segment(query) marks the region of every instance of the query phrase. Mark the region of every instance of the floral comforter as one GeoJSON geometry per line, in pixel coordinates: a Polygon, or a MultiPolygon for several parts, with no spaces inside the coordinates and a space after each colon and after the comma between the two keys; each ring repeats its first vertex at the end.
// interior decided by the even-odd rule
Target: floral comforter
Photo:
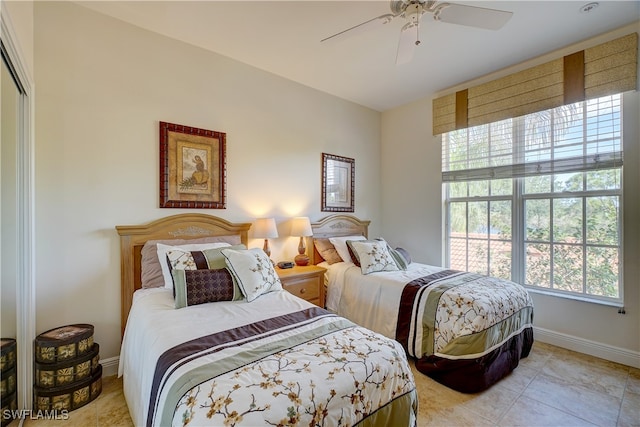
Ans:
{"type": "Polygon", "coordinates": [[[493,277],[452,270],[443,270],[412,280],[403,288],[398,315],[396,337],[412,356],[419,358],[430,355],[451,359],[472,359],[484,355],[497,348],[511,338],[532,327],[533,319],[533,304],[528,292],[521,286],[515,283],[493,277]]]}
{"type": "MultiPolygon", "coordinates": [[[[145,416],[137,419],[136,423],[150,426],[207,425],[253,426],[258,425],[350,426],[362,423],[366,425],[416,425],[417,399],[414,380],[403,349],[398,343],[317,307],[303,304],[301,309],[289,312],[283,309],[293,297],[282,291],[266,295],[263,305],[286,313],[225,329],[194,337],[194,331],[187,332],[193,337],[162,351],[149,378],[149,398],[137,403],[132,395],[147,394],[144,378],[148,370],[134,378],[139,355],[125,356],[125,390],[132,414],[143,409],[145,416]]],[[[125,337],[125,348],[137,341],[136,349],[153,347],[156,339],[133,333],[125,337]]],[[[212,316],[200,306],[192,319],[204,325],[226,317],[224,312],[212,316]],[[210,317],[208,321],[199,318],[205,314],[210,317]]],[[[174,310],[156,318],[165,323],[170,336],[173,324],[168,317],[182,310],[174,310]]],[[[156,305],[152,313],[142,317],[151,323],[155,315],[163,312],[156,305]]],[[[236,313],[250,305],[229,305],[236,313]]],[[[129,326],[135,329],[137,315],[130,316],[129,326]]]]}

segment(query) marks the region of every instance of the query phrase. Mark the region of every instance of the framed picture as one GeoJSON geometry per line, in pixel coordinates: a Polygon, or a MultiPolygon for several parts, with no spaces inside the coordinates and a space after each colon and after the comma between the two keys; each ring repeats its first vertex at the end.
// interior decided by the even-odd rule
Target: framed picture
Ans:
{"type": "Polygon", "coordinates": [[[199,208],[226,209],[226,133],[202,129],[164,122],[160,122],[159,127],[160,159],[160,208],[199,208]]]}
{"type": "Polygon", "coordinates": [[[354,212],[355,174],[355,159],[324,153],[322,153],[322,202],[321,211],[332,212],[354,212]]]}

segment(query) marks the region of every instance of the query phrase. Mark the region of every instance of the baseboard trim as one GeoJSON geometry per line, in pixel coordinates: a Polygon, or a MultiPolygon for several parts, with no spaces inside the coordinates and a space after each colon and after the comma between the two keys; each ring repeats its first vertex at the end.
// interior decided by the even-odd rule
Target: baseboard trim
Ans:
{"type": "Polygon", "coordinates": [[[102,376],[113,376],[118,374],[119,356],[109,358],[100,360],[100,364],[102,365],[103,371],[102,376]]]}
{"type": "Polygon", "coordinates": [[[534,336],[535,340],[560,347],[597,357],[636,368],[640,368],[640,352],[630,350],[604,344],[581,338],[561,333],[538,327],[534,327],[534,336]]]}

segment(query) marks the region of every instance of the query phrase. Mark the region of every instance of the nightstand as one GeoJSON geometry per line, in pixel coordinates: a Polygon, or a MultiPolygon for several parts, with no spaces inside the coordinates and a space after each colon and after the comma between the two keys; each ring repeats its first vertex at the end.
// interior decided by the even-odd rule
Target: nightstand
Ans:
{"type": "Polygon", "coordinates": [[[289,292],[305,300],[324,308],[325,303],[324,284],[324,274],[326,270],[324,268],[312,265],[308,266],[297,266],[287,269],[281,269],[276,266],[276,271],[280,278],[283,288],[289,292]]]}

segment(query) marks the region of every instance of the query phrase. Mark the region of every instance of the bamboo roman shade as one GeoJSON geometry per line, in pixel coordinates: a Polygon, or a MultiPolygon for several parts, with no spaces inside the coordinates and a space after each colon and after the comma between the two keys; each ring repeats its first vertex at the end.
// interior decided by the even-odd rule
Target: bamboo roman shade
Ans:
{"type": "Polygon", "coordinates": [[[638,33],[631,34],[504,77],[496,80],[453,93],[433,100],[433,134],[436,135],[455,130],[481,125],[545,110],[572,103],[637,89],[637,69],[638,33]]]}

